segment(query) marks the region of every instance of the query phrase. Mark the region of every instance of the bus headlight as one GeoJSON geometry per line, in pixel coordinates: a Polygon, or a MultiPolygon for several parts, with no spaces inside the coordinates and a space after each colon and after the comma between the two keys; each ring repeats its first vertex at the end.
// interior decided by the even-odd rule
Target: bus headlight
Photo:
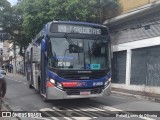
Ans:
{"type": "Polygon", "coordinates": [[[111,82],[111,78],[109,78],[108,81],[111,82]]]}
{"type": "Polygon", "coordinates": [[[50,79],[50,82],[55,85],[55,80],[54,79],[50,79]]]}
{"type": "Polygon", "coordinates": [[[105,87],[109,85],[111,81],[111,79],[110,77],[107,81],[106,79],[105,86],[105,87]]]}

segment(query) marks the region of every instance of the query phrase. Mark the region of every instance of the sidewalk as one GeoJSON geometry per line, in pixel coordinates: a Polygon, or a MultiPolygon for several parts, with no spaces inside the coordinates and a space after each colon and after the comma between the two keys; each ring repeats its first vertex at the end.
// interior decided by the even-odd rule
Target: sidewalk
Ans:
{"type": "MultiPolygon", "coordinates": [[[[5,112],[9,111],[13,111],[3,102],[2,103],[2,107],[1,111],[7,111],[5,112]]],[[[4,118],[0,118],[0,120],[21,120],[18,118],[10,118],[6,117],[4,118]]]]}
{"type": "Polygon", "coordinates": [[[145,92],[137,91],[129,90],[118,88],[113,88],[112,86],[112,94],[116,94],[121,95],[132,97],[140,99],[148,100],[149,101],[156,102],[160,103],[160,94],[157,94],[145,92]]]}
{"type": "Polygon", "coordinates": [[[12,111],[7,107],[8,106],[3,103],[5,102],[2,102],[2,107],[1,111],[12,111]]]}

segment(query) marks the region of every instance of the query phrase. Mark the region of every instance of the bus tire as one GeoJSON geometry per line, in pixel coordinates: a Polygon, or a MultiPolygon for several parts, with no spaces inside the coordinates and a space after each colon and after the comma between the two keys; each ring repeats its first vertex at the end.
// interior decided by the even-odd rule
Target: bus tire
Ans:
{"type": "Polygon", "coordinates": [[[40,77],[38,77],[38,93],[41,94],[42,92],[40,86],[40,77]]]}
{"type": "Polygon", "coordinates": [[[46,103],[47,101],[48,103],[48,99],[42,95],[41,96],[42,101],[46,103]]]}
{"type": "Polygon", "coordinates": [[[32,89],[33,89],[33,87],[30,83],[29,85],[29,88],[32,89]]]}

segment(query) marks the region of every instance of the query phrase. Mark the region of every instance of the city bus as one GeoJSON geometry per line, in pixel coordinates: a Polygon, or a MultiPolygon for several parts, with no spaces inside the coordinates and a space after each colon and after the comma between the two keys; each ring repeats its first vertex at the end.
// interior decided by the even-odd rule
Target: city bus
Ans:
{"type": "Polygon", "coordinates": [[[111,45],[109,29],[105,26],[91,23],[83,22],[59,21],[52,21],[47,23],[44,27],[39,33],[32,41],[29,45],[26,51],[25,56],[26,60],[25,61],[26,76],[29,83],[29,88],[33,88],[37,90],[40,94],[43,101],[58,99],[64,99],[87,98],[109,96],[111,92],[111,45]]]}

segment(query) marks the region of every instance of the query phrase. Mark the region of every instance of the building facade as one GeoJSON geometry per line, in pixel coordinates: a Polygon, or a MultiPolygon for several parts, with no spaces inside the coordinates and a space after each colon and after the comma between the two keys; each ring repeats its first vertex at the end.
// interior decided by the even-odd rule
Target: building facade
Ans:
{"type": "Polygon", "coordinates": [[[8,49],[10,46],[10,44],[6,39],[3,43],[3,62],[9,62],[9,53],[8,49]]]}
{"type": "Polygon", "coordinates": [[[15,73],[19,73],[19,71],[23,72],[24,70],[24,61],[23,56],[21,56],[19,55],[20,51],[20,50],[19,46],[16,46],[14,51],[14,47],[13,43],[9,42],[11,41],[5,40],[1,42],[0,43],[0,67],[2,67],[2,65],[6,66],[8,64],[12,64],[13,66],[13,72],[15,73]]]}
{"type": "Polygon", "coordinates": [[[3,64],[3,43],[4,42],[0,41],[0,68],[3,64]]]}
{"type": "Polygon", "coordinates": [[[159,1],[157,0],[119,0],[120,5],[121,3],[122,9],[122,13],[125,13],[133,11],[137,9],[140,9],[141,7],[154,2],[159,1]]]}
{"type": "Polygon", "coordinates": [[[104,24],[110,27],[113,48],[112,71],[112,79],[113,87],[122,88],[132,90],[136,90],[156,93],[160,93],[160,87],[159,89],[160,83],[160,1],[156,1],[156,2],[149,4],[146,6],[131,12],[117,16],[117,17],[110,20],[105,20],[104,24]]]}

